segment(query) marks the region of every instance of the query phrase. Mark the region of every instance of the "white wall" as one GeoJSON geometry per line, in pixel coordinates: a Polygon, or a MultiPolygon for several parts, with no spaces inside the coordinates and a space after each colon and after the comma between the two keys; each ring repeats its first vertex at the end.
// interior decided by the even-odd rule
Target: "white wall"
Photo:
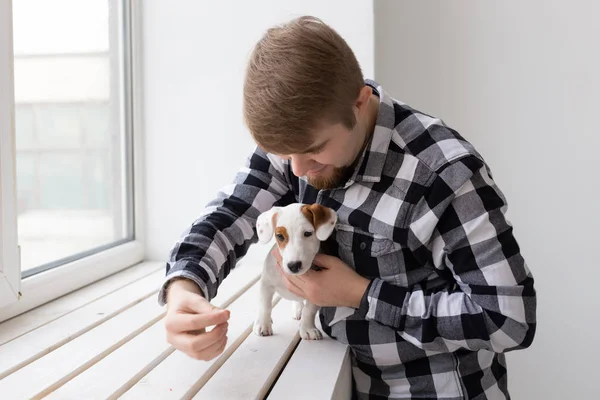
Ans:
{"type": "Polygon", "coordinates": [[[509,386],[515,400],[584,399],[598,398],[600,351],[597,341],[600,330],[600,268],[595,251],[598,247],[600,219],[600,179],[597,172],[600,155],[600,128],[596,120],[600,107],[600,26],[597,22],[600,3],[591,1],[497,2],[456,1],[452,2],[401,2],[377,0],[375,4],[376,78],[388,87],[392,95],[421,109],[438,115],[474,143],[488,161],[509,201],[509,216],[515,227],[515,234],[537,282],[538,296],[538,332],[532,348],[509,355],[509,386]]]}
{"type": "Polygon", "coordinates": [[[146,175],[146,218],[147,258],[164,261],[171,247],[220,187],[230,182],[252,148],[253,143],[242,122],[242,84],[247,57],[253,45],[270,26],[303,14],[311,14],[321,18],[332,26],[346,39],[357,55],[366,76],[373,77],[373,18],[372,1],[353,0],[319,1],[211,1],[179,0],[176,6],[167,1],[145,0],[142,4],[143,22],[144,112],[146,175]],[[209,138],[214,144],[208,145],[209,138]]]}

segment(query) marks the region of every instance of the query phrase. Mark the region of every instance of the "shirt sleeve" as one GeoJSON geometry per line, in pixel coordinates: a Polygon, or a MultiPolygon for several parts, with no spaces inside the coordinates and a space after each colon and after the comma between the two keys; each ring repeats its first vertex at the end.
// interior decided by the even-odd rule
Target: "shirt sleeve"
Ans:
{"type": "Polygon", "coordinates": [[[166,290],[172,279],[181,277],[193,280],[209,301],[216,296],[218,286],[242,257],[247,253],[249,246],[257,241],[255,224],[259,215],[282,202],[289,201],[292,194],[285,173],[286,169],[283,160],[266,153],[256,147],[236,176],[231,184],[222,188],[214,199],[208,203],[201,214],[183,234],[171,250],[166,267],[166,276],[158,295],[158,301],[161,306],[166,304],[166,290]]]}
{"type": "Polygon", "coordinates": [[[395,286],[376,277],[369,285],[360,309],[366,318],[394,328],[402,338],[427,351],[438,352],[450,352],[462,348],[473,350],[485,349],[496,352],[504,352],[527,347],[533,342],[536,325],[536,294],[532,275],[521,253],[511,225],[505,216],[507,204],[504,196],[493,180],[486,165],[475,156],[468,156],[444,166],[436,172],[422,200],[416,204],[408,225],[408,246],[419,262],[436,269],[440,276],[447,278],[450,283],[444,290],[428,290],[419,285],[410,288],[395,286]]]}

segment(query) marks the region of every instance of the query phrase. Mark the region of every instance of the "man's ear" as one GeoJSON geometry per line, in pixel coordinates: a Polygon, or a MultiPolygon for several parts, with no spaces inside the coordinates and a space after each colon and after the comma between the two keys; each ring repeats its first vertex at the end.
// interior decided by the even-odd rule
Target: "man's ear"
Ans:
{"type": "Polygon", "coordinates": [[[367,110],[367,106],[373,92],[370,86],[365,85],[360,91],[354,105],[357,116],[363,113],[367,110]]]}
{"type": "Polygon", "coordinates": [[[271,209],[260,214],[257,219],[256,228],[260,244],[265,244],[269,242],[273,236],[274,230],[276,223],[279,211],[281,207],[272,207],[271,209]]]}
{"type": "Polygon", "coordinates": [[[332,233],[337,221],[337,214],[333,209],[317,204],[313,204],[311,205],[306,205],[302,206],[301,211],[308,220],[312,222],[315,229],[316,237],[321,241],[325,241],[332,233]]]}

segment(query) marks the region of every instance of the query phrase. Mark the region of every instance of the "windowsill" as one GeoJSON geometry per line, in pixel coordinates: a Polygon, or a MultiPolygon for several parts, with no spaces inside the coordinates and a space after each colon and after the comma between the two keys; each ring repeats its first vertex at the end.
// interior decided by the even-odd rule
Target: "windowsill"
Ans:
{"type": "Polygon", "coordinates": [[[0,309],[0,322],[16,316],[83,287],[138,263],[143,260],[144,246],[138,241],[131,241],[69,263],[59,267],[23,279],[20,290],[21,294],[21,299],[0,309]]]}
{"type": "Polygon", "coordinates": [[[274,336],[260,337],[251,332],[259,293],[257,284],[261,270],[261,263],[243,259],[221,285],[213,304],[231,310],[227,346],[220,356],[208,362],[195,360],[174,349],[166,342],[163,318],[166,310],[157,303],[157,293],[164,277],[164,262],[143,262],[0,324],[0,352],[7,357],[0,358],[0,392],[11,398],[122,398],[126,399],[209,398],[229,399],[250,398],[264,398],[268,392],[271,398],[349,398],[351,375],[348,348],[326,336],[320,341],[302,341],[298,335],[298,321],[292,319],[291,303],[279,299],[273,310],[274,336]]]}

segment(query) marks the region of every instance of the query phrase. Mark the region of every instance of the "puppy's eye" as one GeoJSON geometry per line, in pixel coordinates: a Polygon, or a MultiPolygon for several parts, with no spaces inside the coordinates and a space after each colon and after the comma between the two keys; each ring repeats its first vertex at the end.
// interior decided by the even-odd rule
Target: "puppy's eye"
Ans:
{"type": "Polygon", "coordinates": [[[283,242],[285,239],[285,237],[281,234],[277,234],[276,237],[278,241],[283,242]]]}
{"type": "Polygon", "coordinates": [[[312,236],[313,232],[307,231],[305,232],[304,233],[304,237],[308,237],[312,236]]]}

